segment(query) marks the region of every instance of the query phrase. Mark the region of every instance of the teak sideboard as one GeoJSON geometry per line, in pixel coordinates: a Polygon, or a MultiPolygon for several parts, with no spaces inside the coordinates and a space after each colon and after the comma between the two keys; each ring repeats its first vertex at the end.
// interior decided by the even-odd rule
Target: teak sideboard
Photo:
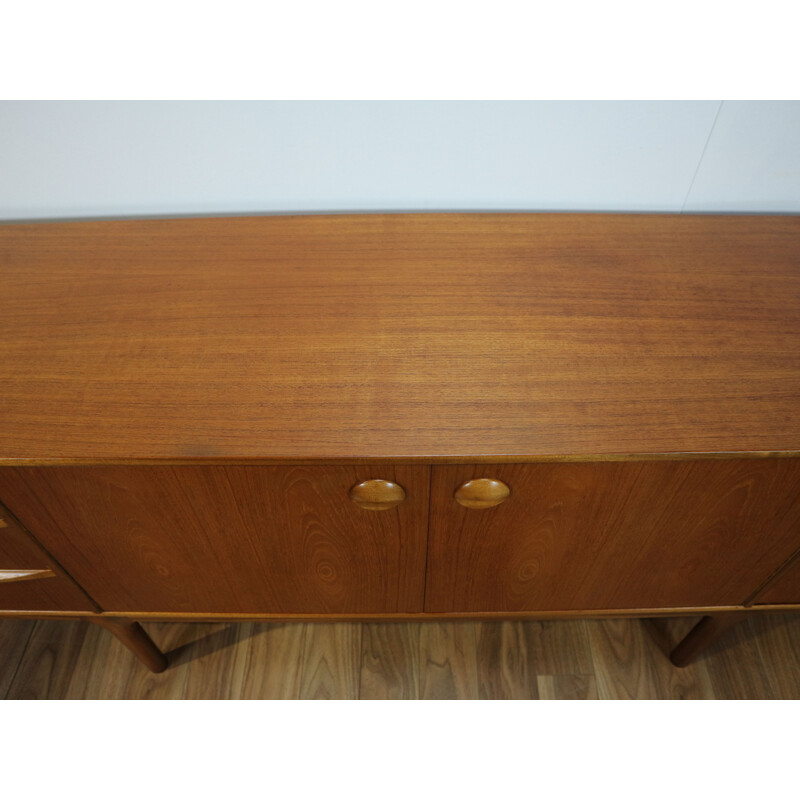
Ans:
{"type": "Polygon", "coordinates": [[[136,620],[539,618],[702,614],[706,617],[672,655],[680,665],[743,614],[800,607],[800,217],[567,214],[385,214],[7,224],[0,226],[0,604],[4,615],[82,618],[109,628],[154,670],[166,661],[136,620]]]}

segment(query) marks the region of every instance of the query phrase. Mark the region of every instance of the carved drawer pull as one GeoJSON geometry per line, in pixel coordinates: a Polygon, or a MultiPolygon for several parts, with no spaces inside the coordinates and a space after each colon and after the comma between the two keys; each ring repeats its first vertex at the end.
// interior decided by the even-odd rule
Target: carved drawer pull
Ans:
{"type": "Polygon", "coordinates": [[[37,570],[0,570],[0,583],[6,583],[40,579],[45,578],[55,577],[55,573],[49,569],[39,569],[37,570]]]}
{"type": "Polygon", "coordinates": [[[375,511],[386,510],[396,506],[404,500],[406,495],[402,486],[386,480],[374,479],[362,482],[352,487],[349,493],[350,498],[354,503],[362,508],[375,511]]]}
{"type": "Polygon", "coordinates": [[[510,488],[503,482],[495,479],[481,478],[468,481],[460,486],[455,492],[454,497],[457,502],[463,506],[472,509],[481,509],[495,506],[505,501],[511,494],[510,488]]]}

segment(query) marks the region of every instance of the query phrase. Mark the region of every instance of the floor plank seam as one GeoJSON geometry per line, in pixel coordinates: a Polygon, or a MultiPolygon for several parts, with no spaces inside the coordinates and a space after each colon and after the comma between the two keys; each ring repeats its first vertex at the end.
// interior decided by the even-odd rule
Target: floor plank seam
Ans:
{"type": "Polygon", "coordinates": [[[23,662],[34,633],[36,629],[41,623],[40,621],[36,621],[30,628],[27,635],[24,647],[23,647],[9,683],[3,699],[6,700],[9,696],[15,683],[21,666],[23,662]]]}
{"type": "MultiPolygon", "coordinates": [[[[305,624],[300,639],[284,632],[265,641],[254,635],[256,626],[244,624],[235,636],[229,629],[221,642],[216,627],[158,627],[152,632],[167,650],[194,645],[193,650],[160,675],[150,675],[116,640],[79,622],[33,621],[27,624],[10,623],[4,645],[3,699],[123,699],[246,698],[259,699],[333,697],[345,699],[539,699],[800,699],[800,679],[796,668],[800,645],[800,630],[796,618],[764,616],[749,621],[684,670],[671,666],[662,650],[687,626],[666,624],[654,632],[638,620],[580,621],[571,624],[511,623],[411,623],[399,626],[362,623],[334,628],[305,624]]],[[[284,629],[266,628],[264,632],[279,633],[284,629]]]]}

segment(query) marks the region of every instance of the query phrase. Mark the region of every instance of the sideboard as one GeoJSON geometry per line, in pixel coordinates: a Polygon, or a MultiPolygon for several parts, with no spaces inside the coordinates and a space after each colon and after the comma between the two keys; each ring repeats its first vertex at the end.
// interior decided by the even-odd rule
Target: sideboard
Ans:
{"type": "Polygon", "coordinates": [[[680,665],[744,615],[800,607],[800,217],[570,214],[374,214],[4,224],[0,235],[0,615],[85,619],[108,628],[154,671],[167,661],[138,623],[144,620],[484,619],[704,615],[672,657],[680,665]]]}

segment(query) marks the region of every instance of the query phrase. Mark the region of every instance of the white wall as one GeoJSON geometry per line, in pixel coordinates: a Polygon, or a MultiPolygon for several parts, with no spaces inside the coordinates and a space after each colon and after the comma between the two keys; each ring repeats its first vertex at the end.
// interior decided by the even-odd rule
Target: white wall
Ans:
{"type": "Polygon", "coordinates": [[[800,212],[800,102],[522,102],[0,102],[0,220],[149,215],[280,212],[403,210],[559,210],[800,212]]]}

